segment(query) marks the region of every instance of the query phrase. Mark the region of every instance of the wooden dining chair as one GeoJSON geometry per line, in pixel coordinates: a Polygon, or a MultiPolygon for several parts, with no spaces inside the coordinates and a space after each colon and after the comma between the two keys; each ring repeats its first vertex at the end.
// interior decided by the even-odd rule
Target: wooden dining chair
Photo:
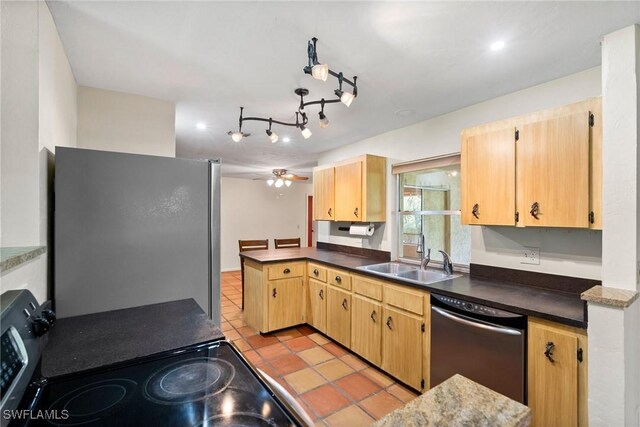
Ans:
{"type": "Polygon", "coordinates": [[[286,238],[284,239],[274,239],[275,247],[276,249],[285,248],[297,248],[301,247],[301,239],[299,238],[286,238]]]}
{"type": "MultiPolygon", "coordinates": [[[[267,238],[263,240],[239,240],[239,252],[242,252],[254,250],[263,250],[269,248],[269,243],[267,238]]],[[[240,257],[241,272],[242,294],[242,301],[241,305],[242,311],[244,308],[244,258],[240,257]]]]}

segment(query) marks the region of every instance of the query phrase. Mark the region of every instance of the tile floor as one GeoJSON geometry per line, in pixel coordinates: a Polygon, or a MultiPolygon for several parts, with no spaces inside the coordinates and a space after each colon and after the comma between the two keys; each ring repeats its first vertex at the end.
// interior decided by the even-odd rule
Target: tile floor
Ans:
{"type": "Polygon", "coordinates": [[[262,336],[243,322],[240,308],[242,300],[240,271],[222,273],[222,330],[226,337],[240,349],[248,360],[274,378],[288,390],[305,409],[318,426],[366,426],[416,397],[416,393],[401,385],[365,361],[308,326],[295,327],[262,336]]]}

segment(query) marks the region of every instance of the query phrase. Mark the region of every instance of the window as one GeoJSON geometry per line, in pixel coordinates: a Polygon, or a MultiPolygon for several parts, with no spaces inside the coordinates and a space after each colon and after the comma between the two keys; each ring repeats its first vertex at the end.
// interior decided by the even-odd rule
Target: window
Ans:
{"type": "Polygon", "coordinates": [[[459,155],[447,158],[422,161],[409,168],[408,164],[394,165],[394,173],[398,172],[399,194],[399,257],[410,260],[420,260],[420,255],[416,251],[420,236],[424,235],[425,247],[431,250],[431,260],[441,262],[443,257],[439,250],[443,250],[449,254],[454,264],[468,265],[470,261],[470,228],[460,223],[460,172],[459,155]]]}

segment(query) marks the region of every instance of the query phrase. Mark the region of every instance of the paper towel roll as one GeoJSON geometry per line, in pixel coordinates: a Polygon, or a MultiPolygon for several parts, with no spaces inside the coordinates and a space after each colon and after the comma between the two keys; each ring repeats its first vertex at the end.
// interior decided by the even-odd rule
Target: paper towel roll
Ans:
{"type": "Polygon", "coordinates": [[[350,235],[367,236],[372,236],[374,233],[374,225],[372,224],[354,224],[350,226],[349,233],[350,235]]]}

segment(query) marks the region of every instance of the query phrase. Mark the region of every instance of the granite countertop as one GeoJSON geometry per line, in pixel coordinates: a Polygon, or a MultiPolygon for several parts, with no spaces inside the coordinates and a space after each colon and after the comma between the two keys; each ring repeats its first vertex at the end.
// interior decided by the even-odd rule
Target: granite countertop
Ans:
{"type": "Polygon", "coordinates": [[[525,427],[531,424],[531,412],[528,407],[505,396],[495,392],[460,375],[457,374],[400,408],[387,415],[372,425],[376,427],[415,426],[434,426],[525,427]]]}
{"type": "Polygon", "coordinates": [[[363,275],[403,285],[427,290],[436,293],[466,300],[472,302],[510,311],[520,314],[533,316],[581,328],[587,328],[586,305],[579,294],[534,287],[500,280],[494,280],[484,277],[475,277],[465,273],[456,278],[427,285],[422,285],[395,277],[381,275],[357,268],[362,266],[380,263],[380,260],[314,248],[291,248],[250,251],[241,253],[242,257],[260,263],[270,263],[297,260],[307,260],[341,268],[363,275]]]}
{"type": "Polygon", "coordinates": [[[32,259],[46,252],[46,246],[31,246],[27,247],[0,247],[0,273],[16,267],[31,260],[32,259]]]}
{"type": "Polygon", "coordinates": [[[51,377],[80,371],[204,342],[224,338],[220,330],[192,298],[175,301],[60,319],[56,322],[47,335],[48,341],[42,356],[42,376],[51,377]]]}

